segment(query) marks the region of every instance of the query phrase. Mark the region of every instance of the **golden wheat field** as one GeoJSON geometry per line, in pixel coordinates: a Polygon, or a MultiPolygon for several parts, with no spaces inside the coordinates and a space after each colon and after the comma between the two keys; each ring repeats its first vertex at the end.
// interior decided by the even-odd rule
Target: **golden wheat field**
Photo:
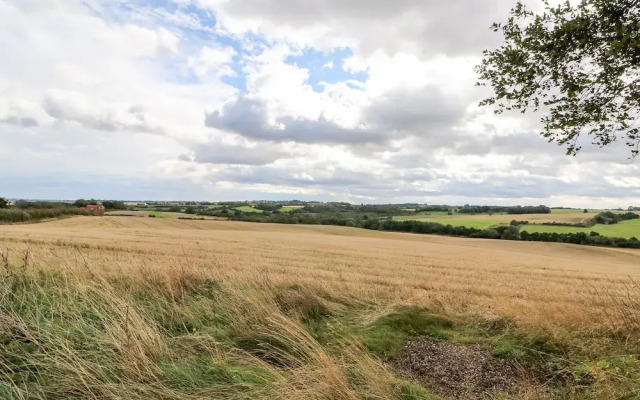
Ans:
{"type": "Polygon", "coordinates": [[[331,226],[302,226],[220,221],[200,221],[115,217],[79,217],[39,224],[0,226],[0,239],[11,255],[18,257],[28,248],[31,263],[43,267],[66,268],[86,268],[96,274],[137,276],[141,274],[174,273],[187,269],[213,277],[225,277],[240,281],[267,280],[275,284],[302,283],[365,298],[379,298],[391,301],[444,307],[490,315],[507,315],[522,320],[542,320],[591,325],[600,322],[592,320],[595,309],[616,298],[610,295],[626,296],[630,280],[640,277],[640,251],[548,243],[530,243],[443,237],[381,232],[331,226]]]}
{"type": "Polygon", "coordinates": [[[638,251],[547,243],[511,242],[383,232],[331,226],[284,225],[111,216],[107,217],[77,217],[35,224],[0,226],[0,399],[20,399],[366,399],[437,400],[448,399],[586,399],[627,398],[638,391],[638,350],[640,255],[638,251]],[[404,343],[433,363],[433,367],[411,364],[416,356],[405,352],[404,343]],[[493,375],[479,372],[496,357],[506,358],[493,375]],[[423,334],[453,343],[425,341],[423,334]],[[460,381],[453,382],[437,370],[443,369],[460,381]]]}

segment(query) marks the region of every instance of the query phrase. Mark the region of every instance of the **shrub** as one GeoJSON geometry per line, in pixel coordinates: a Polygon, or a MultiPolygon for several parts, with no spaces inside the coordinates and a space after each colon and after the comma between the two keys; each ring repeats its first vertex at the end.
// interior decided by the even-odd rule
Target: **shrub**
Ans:
{"type": "Polygon", "coordinates": [[[27,222],[31,220],[31,216],[24,211],[16,209],[2,209],[0,212],[0,221],[8,223],[16,223],[27,222]]]}

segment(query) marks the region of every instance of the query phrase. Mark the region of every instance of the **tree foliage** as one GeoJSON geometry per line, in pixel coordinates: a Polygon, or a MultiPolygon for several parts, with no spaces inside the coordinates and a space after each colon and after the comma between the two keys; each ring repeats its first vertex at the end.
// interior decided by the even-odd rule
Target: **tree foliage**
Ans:
{"type": "Polygon", "coordinates": [[[87,200],[83,199],[77,199],[73,204],[73,206],[78,207],[86,207],[88,203],[87,200]]]}
{"type": "Polygon", "coordinates": [[[8,206],[8,202],[4,197],[0,197],[0,209],[9,207],[8,206]]]}
{"type": "Polygon", "coordinates": [[[544,11],[537,14],[519,2],[511,11],[511,15],[506,23],[496,23],[491,27],[504,35],[504,44],[497,50],[485,51],[483,61],[477,68],[480,86],[490,85],[495,95],[482,101],[480,105],[496,105],[496,114],[508,110],[517,110],[523,113],[529,110],[542,112],[543,136],[550,141],[566,146],[567,154],[574,155],[581,149],[580,137],[589,137],[592,143],[602,147],[610,144],[619,137],[625,140],[633,156],[637,156],[640,139],[639,123],[640,110],[640,0],[582,0],[575,6],[568,2],[552,7],[547,0],[543,0],[544,11]]]}
{"type": "Polygon", "coordinates": [[[82,199],[77,199],[73,204],[74,207],[85,207],[88,205],[96,205],[98,204],[97,200],[93,199],[88,200],[82,199]]]}
{"type": "Polygon", "coordinates": [[[108,210],[126,210],[127,208],[124,202],[122,201],[115,201],[105,200],[107,201],[102,201],[102,205],[108,210]]]}

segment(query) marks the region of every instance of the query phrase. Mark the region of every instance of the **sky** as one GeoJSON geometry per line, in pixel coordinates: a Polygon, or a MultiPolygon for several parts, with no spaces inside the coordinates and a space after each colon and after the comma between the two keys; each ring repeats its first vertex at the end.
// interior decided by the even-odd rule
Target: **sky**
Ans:
{"type": "Polygon", "coordinates": [[[583,151],[576,157],[566,156],[564,149],[539,137],[541,115],[501,114],[477,104],[491,92],[476,85],[474,66],[480,63],[483,50],[499,47],[502,38],[489,28],[492,22],[505,20],[514,0],[215,0],[0,0],[0,196],[15,198],[65,199],[190,200],[293,199],[369,203],[488,204],[504,205],[533,204],[580,207],[640,207],[640,161],[630,162],[623,142],[601,150],[582,139],[583,151]]]}

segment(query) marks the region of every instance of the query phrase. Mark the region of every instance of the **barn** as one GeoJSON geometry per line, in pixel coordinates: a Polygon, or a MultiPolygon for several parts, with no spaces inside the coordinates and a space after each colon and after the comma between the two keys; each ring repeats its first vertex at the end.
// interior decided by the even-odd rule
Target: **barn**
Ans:
{"type": "Polygon", "coordinates": [[[87,205],[86,207],[82,207],[82,209],[86,209],[87,210],[92,211],[93,215],[98,216],[104,216],[105,211],[105,207],[103,205],[99,204],[97,205],[87,205]]]}

